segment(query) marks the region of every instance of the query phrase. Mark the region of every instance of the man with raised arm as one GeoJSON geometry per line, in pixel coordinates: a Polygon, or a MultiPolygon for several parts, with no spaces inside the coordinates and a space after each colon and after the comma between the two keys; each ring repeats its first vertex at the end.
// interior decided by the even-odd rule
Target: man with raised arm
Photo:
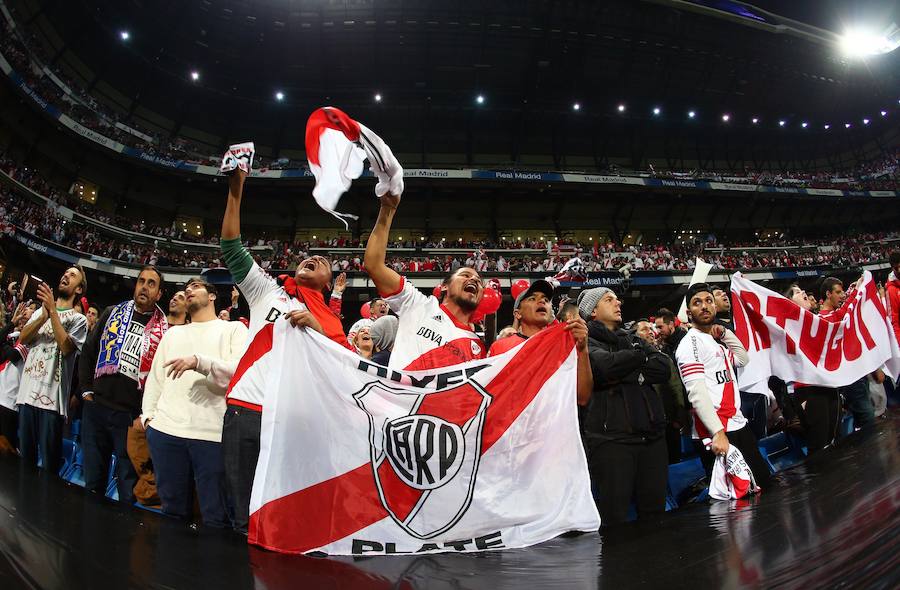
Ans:
{"type": "Polygon", "coordinates": [[[233,502],[235,529],[246,533],[249,517],[250,494],[259,453],[261,416],[269,352],[272,346],[273,322],[283,317],[294,325],[308,327],[349,348],[340,319],[325,301],[324,294],[331,290],[332,274],[330,261],[321,256],[313,256],[300,262],[293,279],[287,278],[282,286],[255,262],[241,242],[240,227],[240,207],[247,173],[239,168],[231,172],[226,208],[221,230],[222,258],[231,273],[234,282],[248,303],[250,311],[249,344],[238,365],[227,392],[227,405],[222,438],[227,486],[233,502]]]}
{"type": "Polygon", "coordinates": [[[441,286],[441,299],[424,295],[410,282],[386,265],[385,260],[390,227],[401,198],[389,193],[381,197],[381,205],[376,224],[367,242],[364,264],[379,294],[399,317],[398,331],[389,364],[391,368],[418,370],[448,366],[486,357],[485,345],[474,331],[471,319],[482,298],[484,287],[480,274],[471,267],[461,267],[444,279],[441,286]]]}

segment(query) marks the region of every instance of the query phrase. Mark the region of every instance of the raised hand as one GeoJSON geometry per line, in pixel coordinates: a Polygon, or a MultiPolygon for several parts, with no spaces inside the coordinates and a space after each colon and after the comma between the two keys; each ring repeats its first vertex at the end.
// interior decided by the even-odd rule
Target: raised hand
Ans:
{"type": "Polygon", "coordinates": [[[41,283],[37,289],[37,296],[47,314],[53,313],[56,309],[55,298],[52,289],[45,283],[41,283]]]}
{"type": "Polygon", "coordinates": [[[334,284],[334,289],[333,289],[335,293],[343,293],[346,288],[347,282],[347,276],[345,272],[341,272],[337,277],[334,284]]]}

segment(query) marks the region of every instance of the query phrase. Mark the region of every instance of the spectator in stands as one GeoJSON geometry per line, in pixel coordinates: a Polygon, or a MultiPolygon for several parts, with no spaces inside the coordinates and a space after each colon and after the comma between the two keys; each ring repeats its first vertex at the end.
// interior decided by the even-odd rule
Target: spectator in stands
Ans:
{"type": "Polygon", "coordinates": [[[660,308],[657,313],[655,321],[656,328],[661,350],[671,358],[675,363],[675,352],[678,346],[685,335],[686,331],[683,327],[676,324],[676,318],[673,312],[666,308],[660,308]]]}
{"type": "Polygon", "coordinates": [[[367,242],[364,265],[379,293],[399,317],[398,334],[390,361],[392,368],[416,370],[447,366],[485,357],[485,346],[475,331],[471,320],[482,298],[484,287],[480,274],[471,267],[460,267],[442,281],[440,301],[421,293],[407,280],[385,264],[386,250],[391,224],[400,201],[398,196],[387,194],[382,197],[378,218],[367,242]]]}
{"type": "Polygon", "coordinates": [[[88,307],[85,316],[87,321],[88,333],[92,332],[97,321],[99,316],[98,308],[92,305],[88,307]]]}
{"type": "Polygon", "coordinates": [[[769,485],[770,471],[757,446],[757,441],[740,410],[740,395],[735,384],[735,367],[745,366],[749,361],[748,353],[733,332],[716,323],[716,304],[710,287],[703,282],[689,287],[686,297],[688,316],[692,325],[676,350],[677,365],[695,415],[693,435],[706,471],[710,474],[716,456],[727,453],[729,444],[734,444],[741,452],[752,471],[757,484],[764,489],[769,485]],[[703,443],[705,439],[712,440],[708,448],[703,443]]]}
{"type": "Polygon", "coordinates": [[[891,269],[886,282],[886,293],[887,307],[891,323],[898,341],[900,343],[900,251],[892,251],[889,256],[889,262],[891,269]]]}
{"type": "Polygon", "coordinates": [[[250,311],[249,340],[238,366],[237,376],[230,385],[226,398],[228,406],[221,435],[229,493],[234,505],[234,525],[236,530],[246,533],[249,520],[250,493],[259,453],[262,402],[264,395],[263,387],[269,360],[266,338],[271,339],[271,324],[282,316],[289,318],[293,325],[313,329],[351,350],[344,334],[340,318],[325,301],[324,296],[330,289],[332,274],[330,262],[322,256],[314,256],[301,261],[293,278],[285,276],[281,286],[255,262],[241,242],[240,210],[247,173],[237,168],[230,176],[226,208],[220,233],[222,257],[236,285],[248,303],[250,311]]]}
{"type": "Polygon", "coordinates": [[[603,287],[584,290],[577,299],[580,317],[588,322],[588,348],[593,377],[593,393],[584,426],[590,474],[597,490],[597,502],[603,526],[626,522],[630,502],[634,499],[639,519],[664,513],[667,476],[667,454],[664,434],[666,421],[663,405],[652,385],[665,382],[669,376],[668,366],[662,354],[637,337],[622,330],[621,303],[612,291],[603,287]]]}
{"type": "Polygon", "coordinates": [[[383,297],[375,297],[370,304],[370,314],[369,318],[374,321],[385,315],[389,312],[388,304],[383,297]]]}
{"type": "Polygon", "coordinates": [[[170,326],[183,325],[190,319],[187,316],[187,305],[185,293],[182,289],[174,293],[169,302],[168,307],[167,321],[170,326]]]}
{"type": "Polygon", "coordinates": [[[519,329],[513,335],[496,340],[489,349],[488,356],[495,356],[503,353],[513,348],[550,325],[554,320],[552,301],[554,290],[553,286],[546,280],[536,280],[516,298],[513,307],[513,317],[519,329]]]}
{"type": "MultiPolygon", "coordinates": [[[[688,421],[685,406],[685,392],[677,371],[671,358],[666,355],[662,355],[669,369],[669,377],[666,382],[653,384],[662,401],[666,416],[666,442],[669,465],[681,461],[681,435],[683,427],[688,421]]],[[[658,350],[658,340],[653,329],[653,324],[646,320],[639,320],[636,326],[635,334],[652,347],[658,350]]]]}
{"type": "Polygon", "coordinates": [[[55,474],[60,467],[62,448],[62,428],[67,411],[76,357],[87,337],[87,319],[73,309],[74,301],[87,293],[87,279],[83,269],[78,265],[66,269],[59,282],[56,297],[48,285],[41,283],[37,289],[37,298],[41,305],[22,329],[19,340],[28,350],[16,402],[19,407],[19,435],[20,453],[27,463],[34,464],[38,463],[38,447],[43,468],[55,474]]]}
{"type": "Polygon", "coordinates": [[[373,340],[371,336],[370,331],[373,322],[369,321],[368,325],[361,328],[357,331],[351,344],[357,349],[357,353],[362,357],[366,359],[371,359],[374,352],[373,346],[373,340]]]}
{"type": "Polygon", "coordinates": [[[386,366],[389,364],[391,352],[393,348],[396,337],[399,321],[397,317],[392,315],[384,315],[376,319],[369,331],[373,344],[374,353],[371,358],[373,362],[386,366]]]}
{"type": "Polygon", "coordinates": [[[240,322],[219,321],[215,313],[215,288],[199,276],[188,281],[185,290],[191,323],[170,328],[161,340],[146,383],[141,419],[150,446],[163,512],[187,519],[192,513],[194,486],[196,491],[204,524],[217,527],[230,527],[222,446],[223,416],[226,408],[223,385],[193,369],[217,361],[228,363],[237,360],[246,346],[247,328],[240,322]]]}
{"type": "Polygon", "coordinates": [[[117,456],[116,471],[119,500],[130,505],[135,501],[134,489],[138,478],[127,452],[128,431],[130,426],[142,430],[140,418],[144,385],[160,341],[169,327],[164,313],[158,306],[163,280],[161,272],[150,266],[142,268],[137,279],[132,299],[106,308],[97,323],[99,328],[90,333],[82,349],[79,361],[79,381],[85,402],[82,414],[82,442],[84,454],[85,489],[105,496],[112,454],[117,456]]]}
{"type": "Polygon", "coordinates": [[[727,291],[720,287],[713,287],[717,313],[717,322],[729,329],[733,331],[734,330],[734,326],[731,314],[731,303],[727,291]]]}
{"type": "MultiPolygon", "coordinates": [[[[844,387],[839,388],[839,392],[844,399],[846,407],[853,414],[854,428],[858,429],[870,426],[875,423],[874,407],[869,393],[867,376],[863,375],[860,379],[844,387]]],[[[829,322],[838,321],[837,311],[842,307],[847,298],[842,282],[834,277],[828,277],[823,280],[821,290],[822,302],[818,315],[829,322]]]]}
{"type": "Polygon", "coordinates": [[[17,304],[10,320],[0,331],[0,453],[13,452],[18,448],[18,416],[16,402],[24,364],[28,354],[27,347],[18,342],[20,331],[29,320],[34,312],[34,305],[22,302],[17,304]]]}

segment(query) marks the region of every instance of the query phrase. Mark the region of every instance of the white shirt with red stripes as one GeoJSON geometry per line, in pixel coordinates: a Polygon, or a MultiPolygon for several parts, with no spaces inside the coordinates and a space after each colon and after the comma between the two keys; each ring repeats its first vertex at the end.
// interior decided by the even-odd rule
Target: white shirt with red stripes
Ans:
{"type": "Polygon", "coordinates": [[[250,309],[248,344],[243,356],[256,350],[260,352],[252,365],[240,374],[236,373],[227,393],[227,402],[232,405],[237,405],[260,411],[262,407],[267,366],[266,358],[271,347],[271,332],[260,337],[261,331],[289,311],[307,309],[306,305],[287,294],[271,275],[254,262],[246,277],[236,285],[247,301],[250,309]]]}
{"type": "MultiPolygon", "coordinates": [[[[675,354],[681,378],[686,388],[694,381],[704,379],[713,406],[727,433],[735,431],[746,425],[746,419],[740,411],[741,402],[740,394],[735,382],[734,356],[725,345],[717,341],[710,335],[692,327],[681,341],[675,354]]],[[[696,439],[709,438],[711,435],[695,412],[692,436],[696,439]]]]}
{"type": "Polygon", "coordinates": [[[0,405],[14,411],[17,411],[16,401],[23,370],[25,360],[27,359],[28,351],[27,347],[17,341],[13,345],[18,352],[21,358],[3,362],[0,366],[0,405]]]}
{"type": "Polygon", "coordinates": [[[401,286],[397,293],[383,296],[392,311],[398,315],[399,321],[395,343],[389,362],[390,367],[405,370],[420,370],[450,366],[485,357],[487,348],[470,326],[460,323],[435,297],[423,295],[412,283],[401,277],[401,286]]]}

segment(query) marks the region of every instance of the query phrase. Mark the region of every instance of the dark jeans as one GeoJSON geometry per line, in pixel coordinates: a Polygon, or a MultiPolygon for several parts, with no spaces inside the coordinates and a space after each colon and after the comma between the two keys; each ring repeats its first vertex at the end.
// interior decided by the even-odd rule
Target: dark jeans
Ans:
{"type": "Polygon", "coordinates": [[[261,412],[237,406],[229,406],[224,417],[222,444],[227,486],[234,509],[234,529],[247,534],[250,499],[255,472],[260,450],[261,412]]]}
{"type": "Polygon", "coordinates": [[[43,468],[51,472],[58,473],[60,469],[62,460],[62,433],[64,421],[62,415],[54,411],[23,404],[19,406],[19,449],[23,460],[28,464],[37,464],[39,451],[43,468]]]}
{"type": "Polygon", "coordinates": [[[127,453],[127,443],[128,429],[132,422],[131,413],[113,409],[95,401],[85,401],[83,408],[81,432],[83,451],[83,465],[85,481],[85,487],[89,490],[102,495],[106,494],[112,453],[117,457],[116,470],[119,501],[131,504],[135,502],[134,488],[138,478],[127,453]]]}
{"type": "Polygon", "coordinates": [[[802,413],[808,453],[812,454],[828,445],[835,439],[841,416],[841,402],[837,389],[817,386],[795,388],[795,394],[801,403],[806,402],[802,413]]]}
{"type": "Polygon", "coordinates": [[[4,436],[9,442],[14,449],[18,449],[18,412],[0,405],[0,436],[4,436]]]}
{"type": "Polygon", "coordinates": [[[226,494],[221,443],[171,436],[151,427],[147,427],[147,438],[150,448],[163,512],[178,517],[188,519],[192,516],[193,498],[192,474],[198,497],[203,523],[215,527],[231,527],[226,494]]]}
{"type": "Polygon", "coordinates": [[[867,377],[863,378],[849,385],[839,388],[839,392],[844,398],[847,409],[852,413],[854,421],[854,428],[864,428],[875,423],[874,406],[869,396],[869,391],[867,377]]]}
{"type": "Polygon", "coordinates": [[[758,440],[765,438],[767,432],[768,410],[768,403],[767,396],[763,394],[747,392],[740,392],[741,400],[741,412],[747,420],[750,429],[758,440]]]}
{"type": "Polygon", "coordinates": [[[597,503],[602,525],[606,526],[626,522],[632,498],[634,499],[639,519],[664,512],[668,469],[668,456],[665,438],[661,436],[652,442],[630,444],[608,441],[591,440],[589,466],[591,477],[598,494],[597,503]]]}
{"type": "MultiPolygon", "coordinates": [[[[747,425],[738,430],[726,433],[730,444],[737,446],[751,470],[758,485],[763,489],[767,489],[771,481],[771,474],[767,463],[760,453],[756,437],[747,425]]],[[[695,441],[695,445],[699,446],[700,458],[708,476],[711,476],[715,455],[704,447],[699,441],[695,441]]]]}

